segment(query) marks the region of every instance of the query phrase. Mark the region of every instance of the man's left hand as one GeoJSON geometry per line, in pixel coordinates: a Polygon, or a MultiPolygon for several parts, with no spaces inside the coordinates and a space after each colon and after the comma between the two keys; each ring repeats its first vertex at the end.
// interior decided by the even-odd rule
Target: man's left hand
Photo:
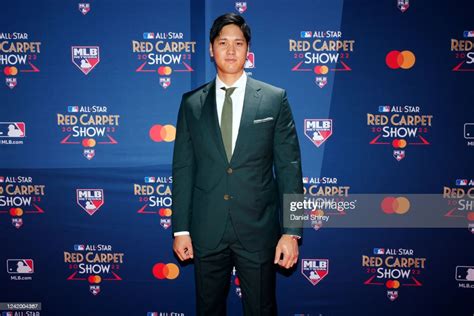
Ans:
{"type": "Polygon", "coordinates": [[[284,234],[280,239],[276,247],[274,263],[279,265],[284,268],[288,269],[292,267],[297,263],[299,254],[298,249],[298,242],[293,236],[284,234]],[[282,253],[283,255],[283,259],[280,259],[282,253]]]}

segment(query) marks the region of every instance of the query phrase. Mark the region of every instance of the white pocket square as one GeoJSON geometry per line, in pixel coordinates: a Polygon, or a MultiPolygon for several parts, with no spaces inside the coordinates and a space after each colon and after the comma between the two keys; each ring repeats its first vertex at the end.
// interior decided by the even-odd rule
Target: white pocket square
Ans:
{"type": "Polygon", "coordinates": [[[265,123],[263,122],[271,121],[275,118],[272,117],[268,117],[261,119],[257,119],[253,121],[254,124],[265,123]]]}

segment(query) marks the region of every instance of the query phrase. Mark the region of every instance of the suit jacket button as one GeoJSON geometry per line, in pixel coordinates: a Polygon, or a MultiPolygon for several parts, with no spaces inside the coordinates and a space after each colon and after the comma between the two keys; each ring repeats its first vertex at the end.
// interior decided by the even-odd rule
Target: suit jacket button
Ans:
{"type": "Polygon", "coordinates": [[[233,173],[233,169],[231,168],[229,168],[226,170],[227,174],[232,174],[233,173]]]}
{"type": "Polygon", "coordinates": [[[228,200],[232,197],[230,195],[226,194],[224,196],[224,200],[228,200]]]}

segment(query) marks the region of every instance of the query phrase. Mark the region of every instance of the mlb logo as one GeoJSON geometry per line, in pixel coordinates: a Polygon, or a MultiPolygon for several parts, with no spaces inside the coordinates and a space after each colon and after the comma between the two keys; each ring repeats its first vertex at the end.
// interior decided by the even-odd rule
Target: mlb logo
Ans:
{"type": "Polygon", "coordinates": [[[153,32],[144,32],[143,35],[143,39],[154,39],[154,37],[155,37],[153,32]]]}
{"type": "Polygon", "coordinates": [[[304,184],[308,184],[309,182],[309,177],[303,177],[303,181],[302,179],[303,183],[304,184]]]}
{"type": "Polygon", "coordinates": [[[319,77],[315,77],[315,84],[320,88],[324,88],[322,87],[326,86],[327,82],[328,82],[327,77],[321,77],[317,76],[319,77]]]}
{"type": "Polygon", "coordinates": [[[393,153],[393,157],[398,161],[400,161],[405,158],[405,150],[394,150],[393,153]]]}
{"type": "Polygon", "coordinates": [[[77,106],[68,106],[68,112],[71,113],[75,113],[79,112],[79,107],[77,106]]]}
{"type": "Polygon", "coordinates": [[[313,286],[317,284],[328,275],[329,269],[329,259],[301,259],[301,272],[308,280],[313,286]]]}
{"type": "Polygon", "coordinates": [[[34,261],[31,259],[7,259],[7,272],[10,274],[33,274],[34,272],[34,261]]]}
{"type": "Polygon", "coordinates": [[[86,15],[90,10],[90,3],[79,3],[78,6],[79,11],[84,15],[86,15]]]}
{"type": "Polygon", "coordinates": [[[11,89],[15,88],[17,84],[17,78],[6,78],[6,85],[11,89]]]}
{"type": "Polygon", "coordinates": [[[84,251],[85,249],[85,245],[80,245],[76,244],[78,245],[74,245],[74,250],[77,251],[84,251]]]}
{"type": "Polygon", "coordinates": [[[312,36],[312,31],[301,31],[300,36],[302,38],[311,38],[312,36]]]}
{"type": "Polygon", "coordinates": [[[463,36],[464,34],[464,38],[469,38],[474,37],[474,31],[464,31],[463,36]]]}
{"type": "Polygon", "coordinates": [[[390,112],[390,106],[388,105],[384,105],[386,106],[379,106],[379,110],[378,108],[379,113],[385,113],[390,112]]]}
{"type": "Polygon", "coordinates": [[[90,160],[95,157],[95,149],[84,149],[84,150],[83,154],[86,159],[90,160]]]}
{"type": "Polygon", "coordinates": [[[0,122],[0,137],[13,138],[25,137],[26,135],[26,124],[23,122],[0,122]]]}
{"type": "Polygon", "coordinates": [[[323,222],[320,220],[312,220],[311,225],[313,228],[313,229],[317,231],[318,230],[323,226],[323,222]]]}
{"type": "Polygon", "coordinates": [[[8,311],[4,311],[3,313],[2,311],[2,316],[14,316],[13,313],[14,312],[8,311]]]}
{"type": "Polygon", "coordinates": [[[4,177],[2,176],[0,176],[0,183],[4,183],[4,177]]]}
{"type": "Polygon", "coordinates": [[[164,229],[168,229],[171,225],[171,219],[160,219],[160,224],[164,229]]]}
{"type": "Polygon", "coordinates": [[[236,2],[235,5],[236,10],[241,14],[244,13],[247,9],[247,2],[236,2]]]}
{"type": "Polygon", "coordinates": [[[168,88],[171,84],[171,78],[169,77],[163,77],[159,79],[159,81],[160,85],[165,89],[168,88]]]}
{"type": "Polygon", "coordinates": [[[249,69],[255,68],[255,54],[252,52],[248,52],[246,61],[244,65],[244,68],[249,69]]]}
{"type": "Polygon", "coordinates": [[[409,0],[397,0],[397,6],[402,13],[403,13],[408,10],[409,6],[409,0]]]}
{"type": "Polygon", "coordinates": [[[156,182],[156,178],[154,177],[146,177],[144,179],[146,184],[147,183],[154,183],[156,182]]]}
{"type": "Polygon", "coordinates": [[[383,255],[385,253],[384,248],[374,248],[373,251],[374,254],[377,255],[383,255]]]}
{"type": "Polygon", "coordinates": [[[100,286],[98,285],[90,285],[89,287],[90,291],[93,295],[97,295],[99,294],[101,290],[100,291],[100,286]]]}
{"type": "Polygon", "coordinates": [[[99,46],[71,46],[72,58],[72,62],[86,75],[93,69],[95,68],[100,61],[100,51],[99,46]]]}
{"type": "Polygon", "coordinates": [[[83,209],[91,216],[100,209],[100,208],[104,203],[104,194],[103,189],[77,189],[76,192],[77,204],[83,209]]]}
{"type": "Polygon", "coordinates": [[[459,186],[466,186],[468,184],[468,180],[466,179],[457,179],[456,181],[456,185],[459,186]]]}
{"type": "Polygon", "coordinates": [[[156,312],[147,312],[147,316],[158,316],[158,313],[156,312]]]}
{"type": "Polygon", "coordinates": [[[387,291],[387,297],[388,297],[390,301],[395,301],[398,297],[398,291],[387,291]]]}
{"type": "Polygon", "coordinates": [[[332,123],[332,119],[304,119],[304,132],[308,139],[310,139],[316,147],[320,147],[332,134],[333,129],[332,128],[333,124],[332,123]]]}
{"type": "Polygon", "coordinates": [[[16,228],[18,229],[22,227],[23,223],[23,219],[21,218],[12,218],[12,225],[16,228]]]}
{"type": "Polygon", "coordinates": [[[456,281],[466,281],[470,282],[474,281],[474,266],[456,266],[455,277],[456,281]]]}

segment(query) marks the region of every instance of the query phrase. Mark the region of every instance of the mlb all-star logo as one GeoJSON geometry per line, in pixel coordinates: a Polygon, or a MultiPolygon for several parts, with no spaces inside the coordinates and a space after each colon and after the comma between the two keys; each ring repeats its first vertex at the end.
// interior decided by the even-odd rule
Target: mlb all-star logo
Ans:
{"type": "Polygon", "coordinates": [[[77,199],[77,203],[91,216],[104,204],[104,194],[102,189],[77,189],[76,192],[77,199]]]}
{"type": "Polygon", "coordinates": [[[165,229],[169,228],[171,225],[171,219],[160,219],[160,225],[165,229]]]}
{"type": "Polygon", "coordinates": [[[171,78],[169,77],[160,77],[159,82],[162,87],[166,89],[167,88],[171,85],[171,78]]]}
{"type": "Polygon", "coordinates": [[[405,150],[394,150],[393,153],[394,158],[398,161],[400,161],[405,158],[405,150]]]}
{"type": "Polygon", "coordinates": [[[327,83],[327,77],[315,77],[315,82],[318,87],[323,88],[327,83]]]}
{"type": "Polygon", "coordinates": [[[319,283],[322,279],[328,275],[329,269],[329,259],[301,259],[301,272],[308,280],[311,284],[315,285],[319,283]]]}
{"type": "Polygon", "coordinates": [[[307,137],[313,142],[313,144],[319,147],[332,135],[332,119],[305,119],[304,124],[304,132],[307,137]]]}
{"type": "Polygon", "coordinates": [[[402,13],[406,11],[407,9],[408,11],[409,5],[409,0],[397,0],[397,6],[402,13]]]}
{"type": "Polygon", "coordinates": [[[86,76],[100,61],[100,51],[99,46],[72,46],[71,50],[72,54],[72,61],[86,76]]]}
{"type": "Polygon", "coordinates": [[[90,285],[89,290],[90,288],[90,292],[94,295],[98,295],[100,292],[100,285],[90,285]]]}
{"type": "Polygon", "coordinates": [[[95,157],[95,150],[93,149],[84,149],[83,156],[84,154],[84,157],[88,159],[89,160],[90,160],[95,157]]]}
{"type": "Polygon", "coordinates": [[[398,297],[398,291],[394,290],[394,291],[389,290],[388,292],[387,290],[387,297],[388,297],[390,301],[395,301],[398,297]]]}
{"type": "Polygon", "coordinates": [[[6,78],[6,85],[11,89],[15,88],[15,87],[17,84],[17,78],[6,78]]]}
{"type": "Polygon", "coordinates": [[[78,6],[79,11],[84,15],[86,15],[90,10],[90,3],[79,3],[78,6]]]}
{"type": "Polygon", "coordinates": [[[247,2],[236,2],[235,5],[236,10],[241,14],[244,13],[247,9],[247,2]]]}

